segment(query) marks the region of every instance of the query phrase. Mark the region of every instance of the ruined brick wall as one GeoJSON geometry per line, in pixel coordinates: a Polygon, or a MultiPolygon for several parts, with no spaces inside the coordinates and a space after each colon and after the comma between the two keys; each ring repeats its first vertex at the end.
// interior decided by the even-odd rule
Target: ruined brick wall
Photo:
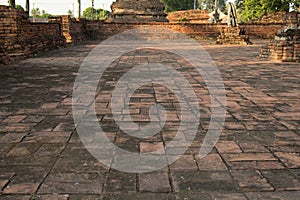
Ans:
{"type": "Polygon", "coordinates": [[[72,18],[67,15],[62,16],[54,17],[48,20],[51,22],[54,22],[62,24],[62,33],[65,38],[66,38],[66,42],[69,44],[77,44],[82,42],[86,40],[95,40],[100,39],[102,38],[101,33],[101,27],[104,22],[105,21],[95,20],[87,20],[83,18],[80,19],[76,18],[72,18]]]}
{"type": "Polygon", "coordinates": [[[169,29],[179,32],[184,33],[193,37],[217,37],[220,31],[221,27],[225,26],[224,25],[202,24],[189,24],[167,23],[157,23],[153,22],[155,23],[132,23],[128,24],[124,23],[105,23],[101,25],[100,26],[101,39],[104,39],[111,36],[122,32],[128,30],[137,28],[150,27],[154,29],[166,28],[169,29]]]}
{"type": "MultiPolygon", "coordinates": [[[[75,44],[87,40],[103,39],[124,31],[140,27],[165,28],[184,33],[193,37],[212,37],[216,38],[227,24],[195,23],[175,23],[159,22],[137,23],[104,23],[103,21],[79,19],[70,18],[70,16],[62,16],[50,19],[48,23],[31,23],[28,18],[29,18],[28,13],[6,6],[0,6],[0,63],[8,63],[16,58],[25,57],[41,52],[63,46],[67,43],[75,44]]],[[[295,23],[296,20],[299,25],[299,18],[295,18],[296,14],[291,14],[286,17],[285,23],[274,23],[267,20],[260,22],[245,24],[240,25],[251,38],[272,38],[277,31],[289,24],[295,23]]]]}
{"type": "Polygon", "coordinates": [[[256,20],[255,19],[254,23],[261,24],[273,24],[271,25],[280,24],[284,24],[288,25],[297,24],[297,22],[299,26],[298,16],[297,18],[298,12],[288,12],[290,13],[284,12],[274,12],[272,13],[267,13],[263,15],[256,20]]]}
{"type": "Polygon", "coordinates": [[[248,35],[252,38],[258,38],[269,39],[273,38],[275,33],[280,29],[286,26],[286,24],[280,23],[273,24],[265,23],[247,23],[249,24],[244,24],[240,25],[241,28],[245,30],[248,35]]]}
{"type": "Polygon", "coordinates": [[[39,52],[48,51],[52,49],[55,49],[61,46],[64,46],[65,42],[65,38],[61,35],[61,28],[60,24],[52,23],[47,24],[43,23],[24,23],[26,24],[22,24],[19,28],[19,34],[18,41],[19,43],[25,51],[26,55],[29,55],[36,54],[39,52]]]}
{"type": "Polygon", "coordinates": [[[261,55],[260,53],[261,58],[265,59],[269,59],[274,61],[291,62],[300,62],[300,30],[296,30],[291,37],[290,40],[282,40],[274,39],[272,40],[266,45],[261,48],[261,55]]]}
{"type": "Polygon", "coordinates": [[[84,41],[85,37],[85,20],[83,19],[78,19],[69,17],[71,16],[65,15],[67,16],[61,16],[61,20],[63,29],[63,35],[65,36],[66,40],[67,43],[71,43],[75,44],[84,41]]]}
{"type": "Polygon", "coordinates": [[[209,14],[207,10],[185,10],[187,11],[182,11],[172,12],[168,13],[167,19],[172,23],[183,23],[187,22],[192,23],[208,23],[209,18],[210,18],[209,14]]]}
{"type": "Polygon", "coordinates": [[[15,60],[33,55],[37,53],[49,50],[54,49],[65,44],[65,40],[61,33],[61,25],[58,23],[30,23],[28,13],[23,11],[6,6],[0,6],[0,46],[1,44],[0,53],[0,63],[5,64],[15,60]]]}
{"type": "MultiPolygon", "coordinates": [[[[142,27],[163,28],[167,28],[176,31],[184,33],[193,37],[212,37],[216,38],[220,33],[220,32],[223,27],[227,27],[227,24],[219,24],[203,23],[199,24],[183,23],[135,23],[137,24],[132,23],[128,24],[124,23],[104,23],[99,25],[99,30],[98,34],[100,39],[104,39],[108,37],[127,30],[142,27]]],[[[285,24],[261,24],[253,23],[251,24],[246,24],[239,26],[247,32],[245,33],[250,35],[250,38],[263,38],[268,39],[272,38],[277,31],[285,26],[285,24]]]]}
{"type": "Polygon", "coordinates": [[[85,23],[85,39],[88,40],[98,40],[103,38],[103,31],[102,33],[104,21],[96,20],[86,20],[85,23]]]}
{"type": "Polygon", "coordinates": [[[19,29],[20,24],[24,22],[25,23],[28,21],[28,17],[24,14],[26,13],[20,11],[16,9],[10,8],[6,6],[0,6],[0,45],[1,43],[0,50],[0,63],[5,63],[9,62],[10,58],[14,56],[18,51],[22,52],[22,47],[19,43],[18,41],[19,29]]]}
{"type": "Polygon", "coordinates": [[[266,45],[261,48],[261,52],[260,56],[264,59],[268,59],[276,61],[291,62],[300,62],[300,28],[299,30],[300,22],[300,13],[295,12],[290,14],[287,18],[287,24],[288,26],[277,31],[274,38],[266,45]]]}

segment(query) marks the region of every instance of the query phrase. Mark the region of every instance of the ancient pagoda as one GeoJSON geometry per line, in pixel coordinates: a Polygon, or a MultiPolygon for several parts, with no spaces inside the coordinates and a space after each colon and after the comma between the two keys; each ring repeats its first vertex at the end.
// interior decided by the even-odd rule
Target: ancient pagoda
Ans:
{"type": "Polygon", "coordinates": [[[167,21],[166,19],[166,15],[164,12],[164,4],[159,1],[161,0],[116,0],[116,2],[115,2],[111,5],[112,15],[108,20],[110,22],[120,22],[129,23],[150,22],[162,22],[167,21]]]}

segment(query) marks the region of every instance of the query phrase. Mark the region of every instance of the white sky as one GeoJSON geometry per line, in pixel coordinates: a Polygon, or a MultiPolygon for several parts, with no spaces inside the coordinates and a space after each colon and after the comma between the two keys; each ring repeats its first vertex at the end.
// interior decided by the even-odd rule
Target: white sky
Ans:
{"type": "MultiPolygon", "coordinates": [[[[67,14],[68,10],[74,10],[76,17],[78,12],[77,9],[77,0],[30,0],[30,4],[31,10],[33,7],[33,3],[35,8],[40,8],[40,10],[44,10],[49,13],[51,14],[58,15],[63,15],[67,14]]],[[[103,5],[105,9],[110,11],[110,5],[116,0],[94,0],[95,4],[95,8],[103,8],[103,5]]],[[[82,6],[81,10],[83,11],[84,10],[92,5],[91,0],[81,0],[82,6]]],[[[18,4],[25,8],[25,0],[16,0],[16,4],[18,4]]],[[[5,5],[7,5],[8,0],[0,0],[0,4],[5,5]]],[[[235,0],[228,0],[232,2],[235,0]]]]}
{"type": "MultiPolygon", "coordinates": [[[[33,2],[35,4],[35,8],[40,8],[40,10],[44,10],[49,13],[51,14],[58,15],[63,15],[67,14],[68,10],[73,10],[73,3],[74,5],[75,16],[78,13],[77,8],[77,0],[30,0],[30,8],[31,10],[33,6],[33,2]]],[[[110,10],[110,6],[114,0],[95,0],[95,8],[103,8],[103,4],[106,10],[110,10]]],[[[91,0],[81,0],[82,7],[81,8],[82,11],[91,6],[92,5],[91,0]]],[[[17,5],[18,4],[25,8],[25,0],[15,0],[17,5]]],[[[8,0],[0,0],[0,4],[3,5],[8,5],[8,0]]]]}

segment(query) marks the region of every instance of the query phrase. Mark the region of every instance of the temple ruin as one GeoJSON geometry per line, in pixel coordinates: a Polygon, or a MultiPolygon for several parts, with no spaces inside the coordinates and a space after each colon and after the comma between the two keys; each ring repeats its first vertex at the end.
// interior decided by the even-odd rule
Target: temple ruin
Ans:
{"type": "Polygon", "coordinates": [[[106,21],[111,22],[124,22],[128,23],[149,22],[167,22],[166,18],[166,14],[164,12],[165,7],[163,3],[162,3],[158,0],[118,0],[112,4],[111,7],[112,13],[111,17],[106,21]]]}

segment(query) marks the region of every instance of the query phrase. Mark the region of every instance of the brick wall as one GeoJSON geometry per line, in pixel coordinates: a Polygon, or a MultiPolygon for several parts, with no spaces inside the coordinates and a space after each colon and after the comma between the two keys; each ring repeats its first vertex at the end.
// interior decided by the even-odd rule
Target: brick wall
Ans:
{"type": "Polygon", "coordinates": [[[251,23],[247,24],[243,24],[239,26],[242,28],[243,28],[250,37],[251,38],[258,38],[269,39],[273,38],[275,33],[280,29],[281,29],[286,26],[286,24],[280,23],[275,24],[261,23],[251,23]]]}
{"type": "Polygon", "coordinates": [[[59,23],[30,23],[28,13],[23,11],[6,6],[0,5],[0,63],[4,64],[9,63],[14,60],[30,56],[40,52],[47,51],[56,48],[65,44],[65,39],[62,35],[61,24],[59,23]]]}
{"type": "MultiPolygon", "coordinates": [[[[141,27],[148,27],[150,26],[154,28],[166,28],[184,33],[193,37],[212,37],[216,38],[219,35],[222,28],[227,26],[227,24],[219,24],[203,23],[199,24],[183,23],[140,23],[132,24],[134,23],[129,24],[123,23],[104,23],[98,26],[99,28],[98,33],[96,30],[95,34],[101,34],[98,38],[103,39],[113,35],[127,30],[136,28],[141,27]]],[[[246,34],[250,34],[250,38],[263,38],[268,39],[272,38],[277,31],[285,26],[285,24],[268,24],[266,23],[262,24],[253,23],[249,24],[244,24],[239,26],[246,30],[246,34]]]]}
{"type": "MultiPolygon", "coordinates": [[[[49,19],[49,23],[30,23],[28,13],[6,6],[0,6],[0,63],[8,63],[18,58],[26,57],[37,53],[50,50],[58,47],[63,46],[67,43],[75,44],[87,40],[104,39],[108,37],[127,30],[140,27],[165,28],[184,33],[193,37],[212,37],[216,38],[219,35],[222,28],[227,26],[227,24],[193,23],[168,23],[164,22],[134,23],[105,23],[102,21],[69,18],[71,16],[62,16],[49,19]]],[[[272,38],[277,31],[293,21],[296,21],[292,14],[287,16],[285,23],[269,23],[265,21],[262,23],[253,23],[240,25],[250,36],[250,38],[272,38]]]]}
{"type": "Polygon", "coordinates": [[[287,18],[287,24],[288,26],[284,28],[277,31],[275,35],[275,38],[273,39],[266,45],[261,48],[261,57],[265,59],[268,59],[277,61],[296,62],[300,62],[300,29],[298,28],[300,25],[300,13],[293,12],[295,13],[290,13],[287,18]]]}
{"type": "Polygon", "coordinates": [[[96,20],[87,20],[83,18],[80,19],[76,18],[72,18],[67,15],[63,15],[65,16],[61,16],[50,18],[49,20],[50,22],[54,22],[62,24],[62,33],[65,38],[66,38],[66,42],[69,44],[77,44],[82,42],[85,40],[95,40],[103,38],[102,33],[102,28],[104,21],[96,20]]]}
{"type": "Polygon", "coordinates": [[[65,36],[67,44],[68,43],[72,43],[74,44],[79,43],[85,40],[85,20],[83,19],[78,19],[69,17],[71,16],[66,15],[61,17],[60,16],[63,29],[63,35],[65,36]]]}

